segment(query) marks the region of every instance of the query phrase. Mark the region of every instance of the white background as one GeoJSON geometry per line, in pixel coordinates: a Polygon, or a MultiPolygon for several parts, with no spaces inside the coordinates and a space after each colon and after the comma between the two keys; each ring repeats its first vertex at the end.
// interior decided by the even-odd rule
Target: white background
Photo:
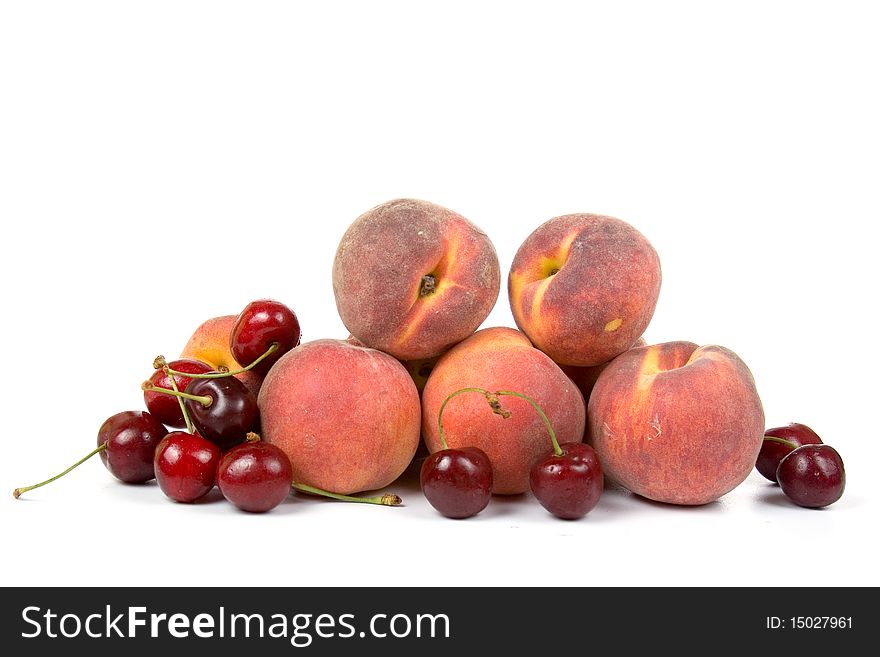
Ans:
{"type": "MultiPolygon", "coordinates": [[[[249,2],[5,2],[0,17],[0,189],[4,440],[0,487],[8,491],[52,475],[92,448],[99,424],[116,411],[141,408],[140,385],[158,352],[175,357],[194,328],[208,317],[236,313],[251,299],[273,296],[296,309],[307,339],[347,335],[334,306],[329,269],[338,240],[352,219],[380,202],[410,195],[458,210],[488,233],[498,251],[504,279],[517,246],[545,219],[568,212],[597,211],[628,220],[649,238],[661,257],[664,279],[657,311],[645,337],[651,342],[682,339],[731,347],[752,367],[770,426],[804,421],[840,450],[848,469],[843,500],[822,512],[796,508],[756,472],[718,503],[699,508],[665,507],[610,489],[590,515],[578,522],[555,521],[529,495],[495,500],[481,516],[461,523],[441,518],[423,501],[413,474],[389,488],[404,495],[405,508],[363,507],[295,497],[268,515],[244,515],[216,497],[192,506],[171,503],[156,487],[119,485],[95,458],[63,480],[16,500],[3,494],[0,580],[5,585],[448,585],[877,585],[877,260],[880,25],[870,3],[760,2],[717,3],[249,2]]],[[[513,325],[505,291],[485,325],[513,325]]]]}

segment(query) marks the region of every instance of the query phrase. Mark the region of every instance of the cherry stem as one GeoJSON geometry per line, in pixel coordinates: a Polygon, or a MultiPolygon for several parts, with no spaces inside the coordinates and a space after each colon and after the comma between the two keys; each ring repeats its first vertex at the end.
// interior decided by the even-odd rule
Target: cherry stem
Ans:
{"type": "Polygon", "coordinates": [[[107,449],[107,443],[105,442],[101,444],[87,455],[62,472],[38,484],[20,488],[16,488],[13,492],[13,497],[17,499],[25,492],[41,487],[54,481],[65,475],[86,461],[93,456],[107,449]]]}
{"type": "MultiPolygon", "coordinates": [[[[304,484],[293,482],[291,485],[294,489],[311,494],[330,498],[342,501],[390,506],[396,506],[402,503],[401,498],[395,494],[385,494],[375,497],[357,497],[332,493],[328,491],[304,484]]],[[[254,432],[248,432],[246,436],[246,442],[251,443],[259,442],[262,440],[260,435],[254,432]]]]}
{"type": "Polygon", "coordinates": [[[199,373],[189,373],[177,371],[169,367],[163,357],[159,356],[154,361],[154,367],[158,369],[163,368],[168,372],[175,375],[184,376],[193,379],[211,379],[237,375],[248,371],[267,358],[281,347],[280,343],[274,341],[264,353],[247,366],[236,370],[229,370],[221,372],[199,373]]]}
{"type": "Polygon", "coordinates": [[[765,435],[764,440],[778,443],[790,447],[791,449],[795,449],[799,446],[792,442],[775,436],[771,436],[765,435]]]}
{"type": "Polygon", "coordinates": [[[438,414],[438,428],[441,445],[443,449],[448,449],[442,424],[442,415],[445,407],[450,400],[460,394],[467,392],[481,393],[486,399],[494,413],[506,418],[511,417],[511,412],[501,407],[498,396],[511,396],[520,398],[531,404],[543,421],[548,431],[553,447],[554,455],[559,456],[563,454],[551,424],[543,410],[531,397],[519,392],[504,390],[493,392],[477,387],[466,387],[458,390],[450,394],[441,405],[438,414]]]}
{"type": "MultiPolygon", "coordinates": [[[[186,427],[188,433],[194,433],[194,427],[183,399],[184,398],[178,397],[177,400],[179,404],[186,427]]],[[[174,392],[180,392],[177,386],[176,381],[173,375],[169,373],[170,367],[169,369],[166,365],[163,370],[164,372],[169,378],[170,383],[174,392]]]]}
{"type": "Polygon", "coordinates": [[[141,385],[142,390],[149,392],[156,392],[194,401],[198,402],[207,408],[211,406],[214,401],[213,397],[206,395],[202,396],[168,389],[156,386],[147,381],[141,385]]]}
{"type": "Polygon", "coordinates": [[[397,494],[388,493],[374,497],[359,497],[337,494],[304,484],[293,482],[292,487],[296,490],[341,501],[370,504],[389,506],[397,506],[401,504],[402,500],[397,494]]]}

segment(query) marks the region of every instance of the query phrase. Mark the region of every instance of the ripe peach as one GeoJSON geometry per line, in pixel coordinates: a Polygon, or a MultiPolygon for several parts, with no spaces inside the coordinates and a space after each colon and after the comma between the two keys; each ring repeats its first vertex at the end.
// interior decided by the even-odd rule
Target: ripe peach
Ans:
{"type": "Polygon", "coordinates": [[[416,387],[404,366],[390,355],[343,340],[322,339],[302,344],[281,357],[266,375],[258,399],[262,425],[262,439],[283,449],[291,460],[295,481],[342,494],[348,494],[381,488],[393,482],[409,465],[420,441],[420,403],[416,387]]]}
{"type": "MultiPolygon", "coordinates": [[[[232,330],[237,319],[237,315],[227,315],[209,319],[202,323],[194,332],[185,345],[180,357],[198,360],[206,363],[216,371],[227,371],[240,369],[242,365],[237,362],[232,354],[230,341],[232,330]]],[[[262,382],[262,377],[254,371],[248,371],[236,375],[256,399],[262,382]]]]}
{"type": "Polygon", "coordinates": [[[486,318],[497,300],[500,286],[500,269],[495,249],[486,235],[473,224],[453,211],[425,201],[400,198],[377,206],[358,217],[343,235],[333,262],[333,288],[340,317],[351,334],[366,345],[386,352],[401,360],[432,358],[473,333],[486,318]]]}
{"type": "Polygon", "coordinates": [[[764,414],[751,372],[739,357],[728,349],[718,346],[699,346],[689,342],[671,342],[630,350],[614,359],[598,378],[588,404],[589,439],[598,454],[606,475],[637,494],[656,501],[686,505],[699,505],[714,501],[740,484],[753,468],[763,440],[764,414]]]}
{"type": "Polygon", "coordinates": [[[654,312],[661,284],[661,272],[658,256],[648,240],[632,226],[616,218],[591,214],[570,214],[551,219],[537,228],[519,248],[512,263],[508,281],[509,298],[516,324],[536,346],[558,363],[579,366],[592,366],[607,362],[630,347],[644,332],[654,312]]]}
{"type": "MultiPolygon", "coordinates": [[[[441,404],[452,393],[464,387],[481,387],[492,391],[509,390],[529,395],[542,407],[561,442],[582,442],[585,425],[585,407],[582,395],[574,384],[550,358],[533,347],[525,335],[512,328],[496,327],[480,330],[454,347],[440,358],[430,375],[422,395],[422,431],[428,448],[432,453],[441,449],[438,426],[438,415],[441,404]]],[[[529,490],[529,470],[535,461],[551,449],[551,442],[544,423],[529,403],[519,398],[504,396],[499,398],[501,405],[513,414],[506,419],[494,413],[483,396],[475,393],[456,396],[445,408],[442,419],[445,437],[450,447],[476,446],[485,451],[493,465],[495,494],[517,494],[529,490]]]]}

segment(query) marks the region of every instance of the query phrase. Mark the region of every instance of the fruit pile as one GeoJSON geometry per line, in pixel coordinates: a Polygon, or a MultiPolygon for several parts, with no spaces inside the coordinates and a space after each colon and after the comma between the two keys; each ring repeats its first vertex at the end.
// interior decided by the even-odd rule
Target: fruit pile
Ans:
{"type": "MultiPolygon", "coordinates": [[[[508,274],[508,297],[516,327],[481,327],[498,299],[502,279],[497,254],[487,235],[460,214],[428,202],[401,198],[375,207],[357,218],[344,233],[333,259],[332,281],[335,304],[349,337],[302,342],[297,315],[284,304],[267,299],[252,302],[238,315],[209,319],[193,335],[177,360],[156,357],[153,374],[142,386],[146,411],[127,411],[110,417],[99,429],[97,452],[115,477],[130,484],[156,479],[162,492],[177,502],[193,502],[217,486],[225,498],[244,511],[263,512],[278,506],[293,490],[349,501],[392,506],[401,503],[397,495],[360,496],[392,484],[416,458],[420,445],[428,451],[419,471],[423,495],[438,512],[454,519],[481,513],[493,496],[530,492],[555,517],[580,519],[598,505],[607,478],[651,501],[694,506],[715,500],[737,487],[755,466],[799,506],[824,507],[840,499],[846,478],[840,456],[802,424],[765,431],[763,407],[750,370],[730,348],[679,341],[648,345],[642,337],[653,315],[661,285],[660,261],[650,242],[626,221],[594,214],[569,214],[545,221],[519,247],[508,274]]],[[[16,490],[15,497],[57,478],[16,490]]]]}

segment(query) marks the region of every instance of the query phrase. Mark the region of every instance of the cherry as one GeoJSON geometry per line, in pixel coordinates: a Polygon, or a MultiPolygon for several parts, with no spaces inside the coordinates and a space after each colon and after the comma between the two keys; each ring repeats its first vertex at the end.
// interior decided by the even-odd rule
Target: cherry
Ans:
{"type": "Polygon", "coordinates": [[[765,478],[776,483],[776,474],[780,461],[797,447],[807,444],[821,444],[822,440],[814,431],[804,424],[796,423],[791,423],[786,426],[768,429],[764,434],[765,438],[756,461],[756,468],[765,478]]]}
{"type": "MultiPolygon", "coordinates": [[[[168,368],[180,373],[172,375],[167,369],[157,369],[148,381],[154,386],[168,390],[184,390],[188,386],[192,379],[184,374],[204,374],[212,371],[211,366],[201,361],[189,359],[179,359],[168,364],[168,368]],[[170,383],[173,376],[174,384],[170,383]]],[[[172,428],[182,428],[187,427],[180,402],[172,396],[150,391],[144,391],[144,400],[148,411],[161,422],[165,425],[172,428]]]]}
{"type": "Polygon", "coordinates": [[[144,483],[155,478],[153,459],[156,446],[167,433],[166,427],[151,413],[140,411],[125,411],[111,416],[100,427],[97,438],[99,449],[102,445],[107,446],[100,451],[101,460],[110,472],[121,481],[128,483],[144,483]]]}
{"type": "Polygon", "coordinates": [[[96,454],[100,453],[102,461],[109,471],[118,479],[127,483],[143,483],[154,478],[153,454],[157,445],[167,432],[163,424],[148,412],[138,411],[124,411],[116,414],[107,419],[100,427],[97,438],[98,446],[86,456],[59,474],[38,484],[15,489],[12,493],[16,499],[23,493],[50,483],[63,476],[96,454]]]}
{"type": "Polygon", "coordinates": [[[782,459],[777,470],[776,478],[783,492],[795,503],[803,507],[816,508],[827,506],[837,501],[842,496],[845,486],[845,473],[843,461],[838,452],[827,444],[807,444],[795,448],[782,459]]]}
{"type": "Polygon", "coordinates": [[[569,443],[557,444],[554,437],[554,450],[537,461],[530,470],[530,487],[534,495],[545,509],[557,517],[564,519],[578,519],[590,512],[597,504],[602,494],[604,486],[604,476],[598,456],[590,445],[583,443],[569,443]]]}
{"type": "Polygon", "coordinates": [[[285,452],[276,446],[253,438],[254,434],[250,435],[246,443],[235,446],[225,453],[220,460],[217,472],[217,483],[224,497],[241,510],[251,512],[266,512],[276,507],[290,495],[292,480],[292,466],[285,452]]]}
{"type": "Polygon", "coordinates": [[[461,519],[473,516],[484,510],[490,501],[493,482],[493,471],[488,457],[484,451],[475,446],[455,449],[445,448],[430,455],[424,460],[420,472],[420,481],[423,493],[431,505],[444,516],[455,519],[461,519]]]}
{"type": "Polygon", "coordinates": [[[438,429],[442,449],[428,456],[423,463],[420,472],[420,482],[423,493],[428,501],[438,512],[447,517],[455,519],[462,519],[474,516],[486,508],[491,498],[494,477],[491,463],[486,453],[478,447],[448,448],[442,424],[442,414],[447,403],[457,395],[466,392],[477,392],[475,388],[465,388],[452,393],[442,403],[438,413],[438,429]]]}
{"type": "Polygon", "coordinates": [[[142,389],[182,398],[188,413],[196,430],[203,437],[216,443],[224,450],[244,441],[247,434],[257,428],[259,412],[256,400],[244,384],[229,373],[222,373],[222,376],[211,378],[196,378],[203,375],[195,375],[184,393],[155,387],[148,381],[142,385],[142,389]]]}
{"type": "Polygon", "coordinates": [[[274,363],[284,354],[300,343],[301,333],[299,322],[294,312],[284,304],[270,299],[261,299],[248,304],[239,315],[233,327],[230,338],[231,351],[235,359],[241,364],[252,364],[274,345],[278,346],[253,369],[264,376],[274,363]]]}
{"type": "Polygon", "coordinates": [[[259,412],[256,400],[247,388],[240,380],[233,377],[227,377],[216,379],[194,379],[185,391],[190,395],[210,399],[208,403],[189,398],[185,402],[195,427],[202,436],[217,443],[224,450],[243,441],[248,433],[258,428],[259,412]]]}
{"type": "Polygon", "coordinates": [[[158,445],[155,451],[154,463],[157,482],[163,493],[173,500],[184,503],[194,502],[208,493],[214,487],[216,474],[221,455],[218,445],[198,435],[176,430],[166,435],[158,445]]]}

